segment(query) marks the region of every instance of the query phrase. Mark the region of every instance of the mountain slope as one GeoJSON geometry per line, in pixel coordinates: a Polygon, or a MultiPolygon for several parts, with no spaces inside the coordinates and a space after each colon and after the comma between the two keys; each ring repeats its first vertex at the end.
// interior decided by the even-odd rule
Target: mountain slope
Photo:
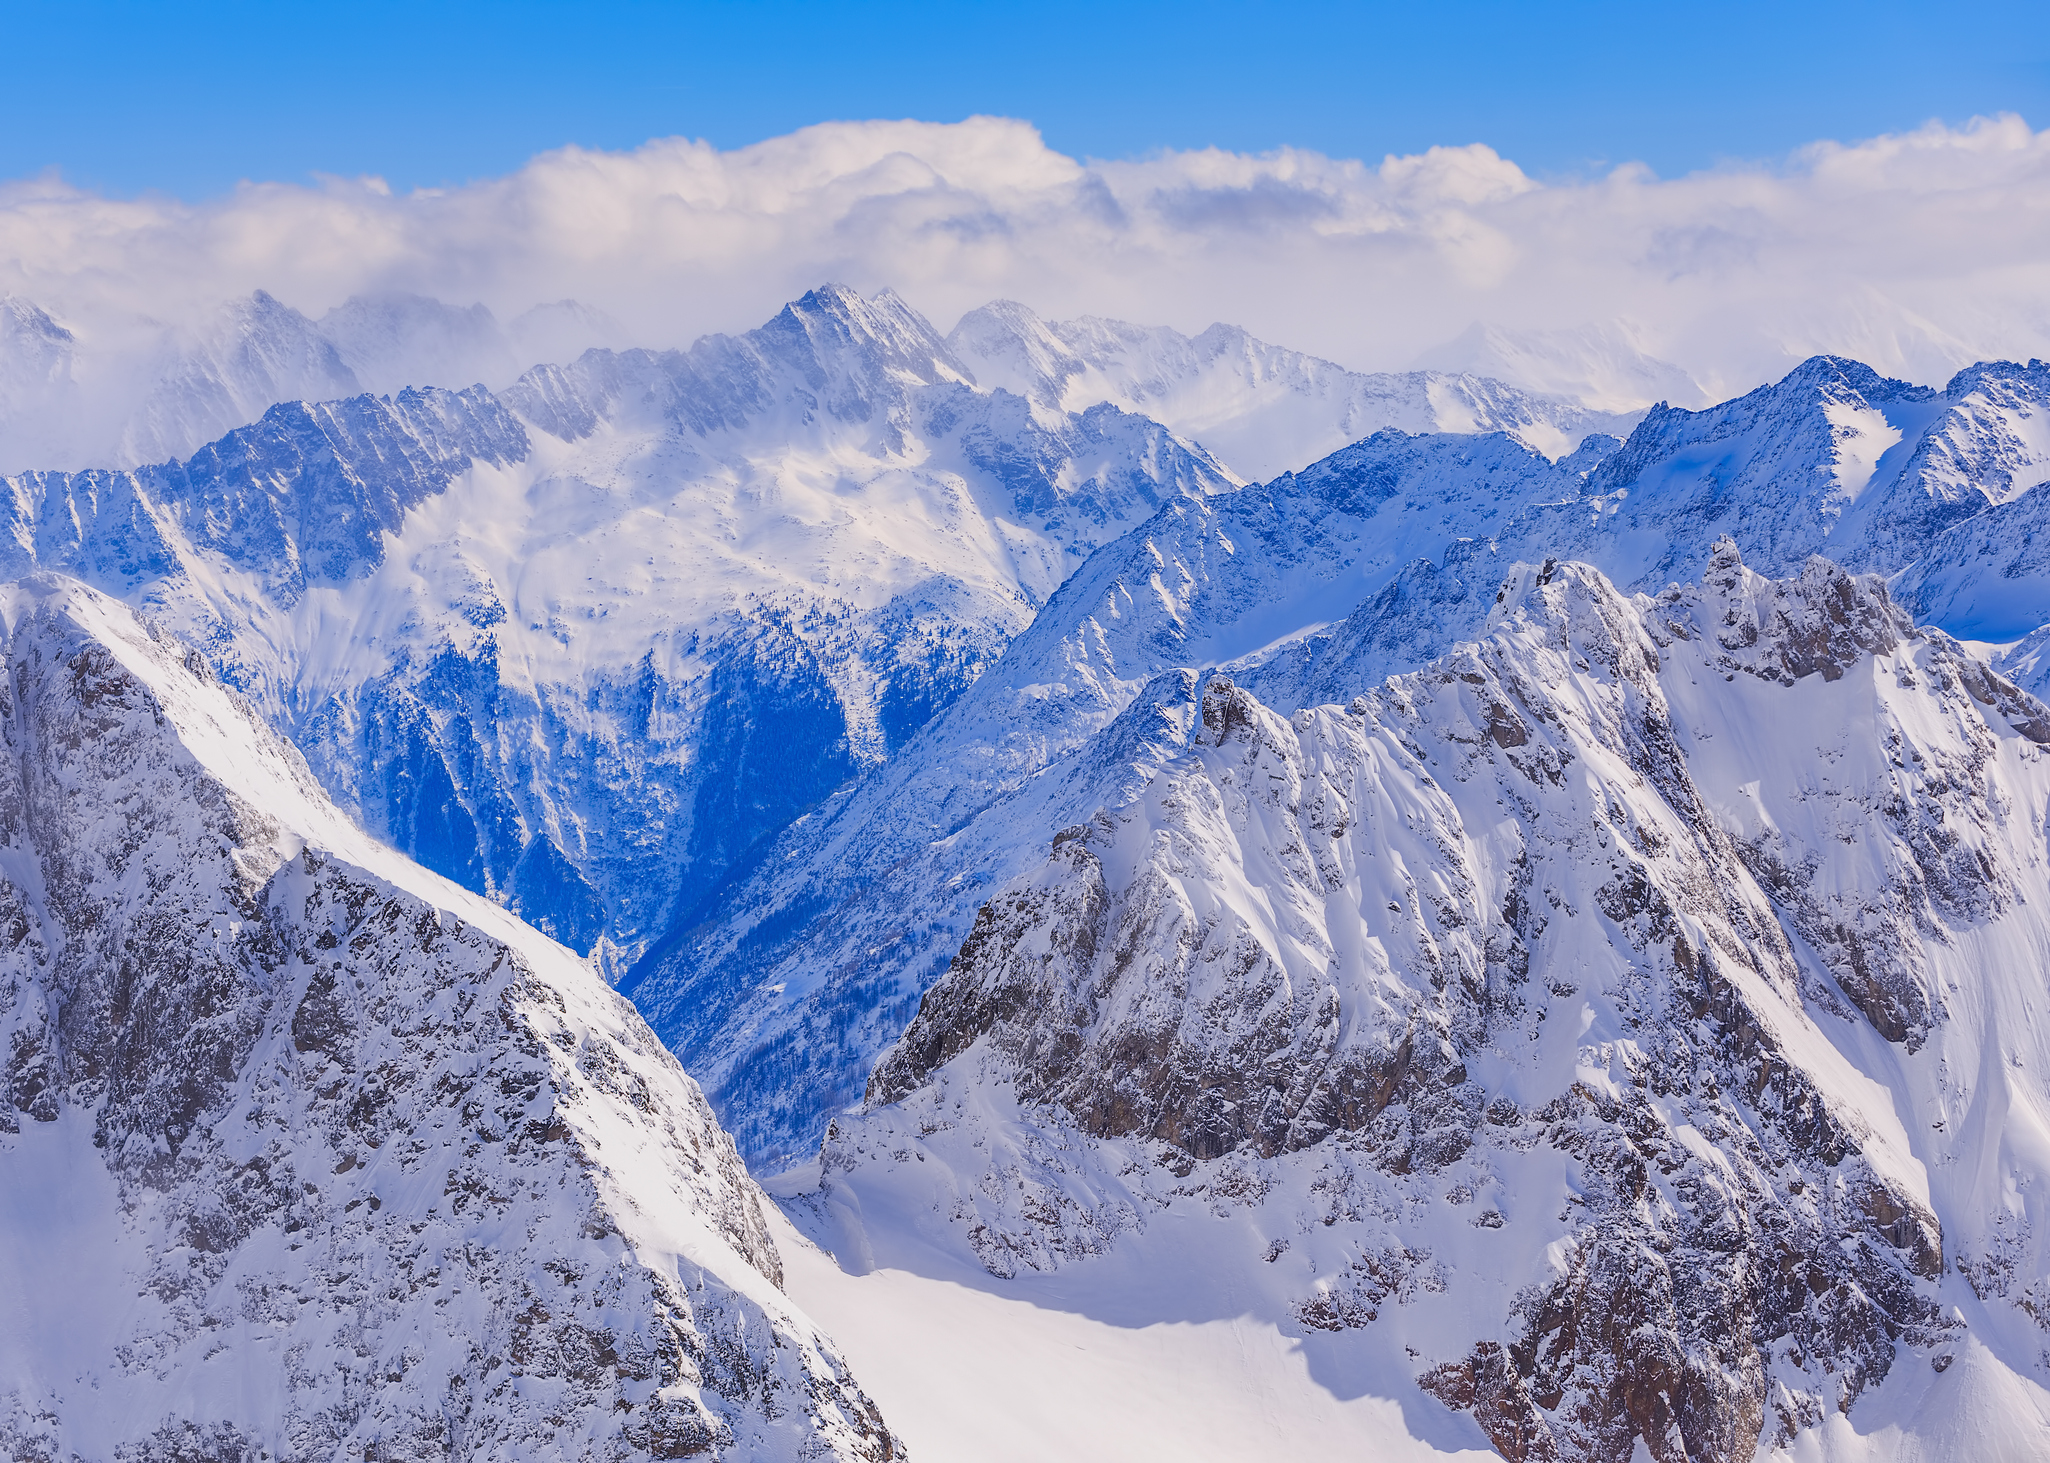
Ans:
{"type": "Polygon", "coordinates": [[[1758,1449],[1832,1458],[2037,1457],[2050,1442],[2039,1177],[2050,1162],[2050,1030],[2040,1014],[2050,711],[1890,605],[1882,584],[1819,561],[1777,583],[1747,571],[1724,540],[1699,587],[1628,600],[1582,565],[1519,569],[1480,641],[1351,703],[1278,716],[1224,678],[1207,683],[1185,753],[1167,758],[1141,794],[1058,835],[1049,860],[1001,889],[872,1078],[863,1114],[836,1118],[810,1189],[791,1174],[784,1207],[886,1306],[894,1269],[929,1275],[966,1256],[1050,1304],[1143,1325],[1241,1313],[1302,1346],[1311,1376],[1261,1375],[1279,1416],[1326,1388],[1391,1400],[1417,1452],[1480,1444],[1513,1459],[1750,1459],[1758,1449]],[[1195,1267],[1213,1301],[1187,1300],[1159,1277],[1195,1267]]]}
{"type": "Polygon", "coordinates": [[[1088,813],[1072,801],[1129,778],[1128,760],[1155,742],[1188,694],[1176,667],[1210,665],[1259,651],[1281,637],[1338,617],[1455,525],[1496,525],[1525,502],[1571,491],[1579,478],[1503,436],[1410,438],[1391,431],[1265,487],[1172,504],[1141,529],[1096,553],[972,687],[891,762],[806,817],[680,924],[622,983],[659,1033],[702,1078],[751,1161],[802,1161],[831,1109],[852,1100],[879,1050],[896,1036],[925,986],[946,964],[989,886],[1019,871],[1053,829],[1088,813]]]}
{"type": "Polygon", "coordinates": [[[147,630],[123,607],[71,581],[45,575],[5,589],[7,693],[0,710],[1,1021],[6,1055],[0,1141],[0,1432],[10,1457],[150,1460],[577,1457],[888,1458],[897,1446],[829,1346],[780,1293],[781,1267],[754,1189],[699,1092],[626,1005],[561,946],[363,837],[326,800],[298,757],[214,679],[205,661],[147,630]]]}
{"type": "Polygon", "coordinates": [[[1897,571],[1946,523],[1979,524],[1996,497],[2023,512],[2039,462],[2032,434],[2050,399],[2038,369],[1990,364],[1961,374],[1941,393],[1881,379],[1853,364],[1818,357],[1773,386],[1703,412],[1655,410],[1619,450],[1554,463],[1507,436],[1376,434],[1299,473],[1200,504],[1176,504],[1087,563],[965,697],[894,761],[792,827],[756,864],[695,909],[634,969],[627,986],[659,1032],[698,1070],[751,1162],[799,1162],[953,952],[986,893],[1034,862],[1057,826],[1088,816],[1075,801],[1116,780],[1138,787],[1148,772],[1112,775],[1161,717],[1186,719],[1189,691],[1164,673],[1225,665],[1282,710],[1349,698],[1476,635],[1515,561],[1579,555],[1630,588],[1653,589],[1699,571],[1715,533],[1735,532],[1769,573],[1797,573],[1808,554],[1839,549],[1863,566],[1897,571]],[[1129,708],[1131,737],[1091,751],[1084,745],[1129,708]]]}

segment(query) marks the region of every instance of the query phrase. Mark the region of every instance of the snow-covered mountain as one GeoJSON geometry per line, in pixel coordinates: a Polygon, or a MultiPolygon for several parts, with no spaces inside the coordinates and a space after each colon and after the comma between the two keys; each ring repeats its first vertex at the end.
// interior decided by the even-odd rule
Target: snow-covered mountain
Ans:
{"type": "Polygon", "coordinates": [[[966,314],[946,340],[984,388],[1004,388],[1050,411],[1082,411],[1104,402],[1158,421],[1204,447],[1246,481],[1265,481],[1386,428],[1410,432],[1506,432],[1553,459],[1565,455],[1590,434],[1626,434],[1649,402],[1594,407],[1567,396],[1531,392],[1467,370],[1361,373],[1256,339],[1239,327],[1217,323],[1193,338],[1170,329],[1088,317],[1064,322],[1048,322],[1016,302],[1000,301],[966,314]]]}
{"type": "Polygon", "coordinates": [[[0,589],[7,673],[0,705],[0,931],[0,1449],[14,1459],[249,1460],[719,1457],[886,1460],[902,1451],[829,1343],[789,1301],[759,1195],[695,1085],[589,966],[515,919],[368,839],[328,802],[299,756],[217,680],[205,660],[77,582],[45,574],[0,589]]]}
{"type": "Polygon", "coordinates": [[[1226,663],[1344,614],[1362,595],[1451,532],[1504,519],[1523,502],[1567,493],[1578,478],[1504,436],[1411,438],[1391,432],[1266,486],[1171,504],[1141,529],[1098,551],[1047,604],[997,662],[895,758],[806,816],[668,941],[649,952],[623,987],[706,1085],[749,1158],[773,1166],[810,1157],[827,1113],[856,1098],[876,1055],[902,1030],[924,989],[947,964],[983,898],[1042,851],[1045,839],[1123,782],[1157,734],[1147,683],[1178,668],[1226,663]]]}
{"type": "Polygon", "coordinates": [[[0,298],[0,472],[146,462],[185,452],[257,417],[279,400],[343,396],[360,390],[356,378],[308,318],[261,291],[248,299],[231,302],[192,328],[175,329],[147,319],[98,322],[91,328],[57,319],[34,302],[15,297],[0,298]]]}
{"type": "Polygon", "coordinates": [[[1959,373],[1939,391],[1883,378],[1856,362],[1817,356],[1775,384],[1702,412],[1654,409],[1624,447],[1597,468],[1587,484],[1590,504],[1600,503],[1580,535],[1624,580],[1649,585],[1698,573],[1700,545],[1718,533],[1736,533],[1755,547],[1746,551],[1777,574],[1794,569],[1809,553],[1822,552],[1854,568],[1895,572],[1930,554],[1935,536],[2050,479],[2050,443],[2041,416],[2050,401],[2050,371],[2041,364],[1983,363],[1959,373]]]}
{"type": "Polygon", "coordinates": [[[1175,500],[1231,487],[1216,465],[1158,425],[1105,406],[1044,421],[1017,397],[974,390],[933,329],[894,298],[826,288],[743,338],[710,337],[686,352],[589,352],[569,366],[538,368],[497,397],[479,387],[280,406],[186,460],[129,472],[31,473],[10,478],[3,572],[62,569],[128,599],[197,644],[303,749],[328,789],[374,833],[472,890],[493,894],[581,950],[605,936],[630,952],[675,923],[747,848],[899,745],[974,678],[1090,549],[1175,500]]]}
{"type": "MultiPolygon", "coordinates": [[[[190,454],[278,404],[427,387],[504,389],[535,365],[570,363],[589,349],[625,351],[640,343],[623,323],[572,299],[539,304],[503,322],[484,304],[456,305],[404,292],[353,297],[315,318],[260,291],[181,324],[115,315],[69,320],[21,297],[0,299],[0,474],[33,469],[129,468],[190,454]]],[[[1102,404],[1151,418],[1207,448],[1240,481],[1264,480],[1381,429],[1470,432],[1504,430],[1557,458],[1591,432],[1624,434],[1652,398],[1591,405],[1568,391],[1532,390],[1469,367],[1367,375],[1257,340],[1237,327],[1217,324],[1193,339],[1169,329],[1096,319],[1047,323],[1021,305],[1000,301],[967,314],[944,343],[962,380],[1026,397],[1051,425],[1102,404]]],[[[1667,392],[1671,399],[1692,403],[1695,394],[1667,392]]]]}
{"type": "MultiPolygon", "coordinates": [[[[1361,377],[1218,327],[1199,337],[989,306],[944,338],[898,298],[822,287],[754,331],[673,351],[593,349],[507,377],[539,342],[614,328],[569,303],[511,323],[408,296],[352,301],[318,322],[258,296],[155,379],[166,432],[317,376],[357,394],[281,404],[168,462],[4,478],[13,750],[17,967],[4,1011],[20,1186],[0,1212],[23,1235],[88,1215],[99,1274],[3,1272],[30,1337],[62,1333],[59,1294],[90,1295],[76,1353],[0,1342],[18,1446],[164,1458],[375,1444],[382,1457],[434,1415],[480,1457],[561,1423],[630,1448],[888,1457],[897,1446],[809,1322],[776,1297],[764,1215],[711,1110],[839,1266],[791,1234],[792,1271],[943,1455],[1014,1417],[1024,1457],[1077,1449],[942,1342],[1025,1348],[1010,1375],[1136,1378],[1130,1415],[1085,1444],[1320,1455],[1369,1429],[1421,1457],[1472,1446],[1522,1458],[1745,1457],[1751,1436],[1817,1457],[1917,1456],[1969,1412],[2042,1415],[2035,1182],[2050,1154],[2030,972],[2042,965],[2050,596],[2033,529],[2050,491],[2050,367],[1986,362],[1931,390],[1824,357],[1734,401],[1624,420],[1468,377],[1361,377]],[[1234,1351],[1284,1407],[1262,1420],[1110,1332],[1165,1336],[1199,1380],[1234,1351]],[[290,1355],[277,1394],[238,1413],[203,1357],[216,1344],[229,1371],[290,1355]],[[590,971],[604,972],[705,1086],[710,1110],[590,971]],[[298,747],[325,794],[208,679],[216,674],[298,747]],[[424,362],[486,382],[369,393],[424,362]],[[82,1398],[118,1364],[133,1407],[91,1414],[82,1398]],[[31,577],[58,569],[136,608],[147,634],[90,591],[31,577]],[[1120,1359],[1096,1377],[1054,1358],[1086,1345],[1120,1359]],[[117,1305],[107,1276],[150,1276],[146,1303],[117,1305]],[[318,1243],[323,1301],[292,1266],[318,1243]]],[[[66,401],[94,366],[85,330],[8,301],[0,402],[66,401]]]]}
{"type": "Polygon", "coordinates": [[[1715,536],[1733,533],[1766,573],[1789,575],[1818,551],[1890,573],[1909,565],[1948,523],[1961,533],[2050,473],[2032,435],[2050,403],[2050,382],[2036,366],[1987,365],[1962,373],[1941,392],[1884,380],[1853,363],[1818,357],[1774,385],[1701,413],[1661,407],[1618,449],[1554,463],[1507,436],[1377,434],[1299,473],[1222,497],[1177,503],[1089,560],[977,684],[893,761],[805,817],[637,966],[625,988],[702,1079],[750,1160],[776,1165],[807,1157],[828,1114],[855,1097],[872,1063],[961,942],[983,898],[1038,858],[1057,828],[1084,819],[1104,789],[1130,785],[1158,733],[1156,705],[1181,697],[1174,675],[1226,665],[1283,711],[1353,696],[1476,635],[1513,563],[1574,555],[1633,590],[1699,577],[1715,536]]]}
{"type": "MultiPolygon", "coordinates": [[[[1008,1366],[1054,1365],[1084,1315],[1131,1327],[1231,1325],[1239,1343],[1191,1392],[1258,1390],[1272,1430],[1244,1456],[1293,1457],[1338,1396],[1385,1399],[1370,1425],[1388,1457],[1492,1448],[1507,1459],[2035,1458],[2050,1446],[2041,1180],[2050,1152],[2050,1030],[2041,1017],[2050,713],[1935,630],[1915,630],[1876,577],[1853,578],[1820,558],[1779,582],[1748,571],[1724,539],[1699,586],[1628,598],[1585,565],[1524,566],[1509,579],[1479,641],[1351,701],[1281,716],[1223,676],[1165,708],[1152,777],[1058,835],[1035,867],[999,889],[870,1081],[862,1113],[835,1118],[819,1165],[780,1184],[785,1210],[857,1279],[808,1280],[837,1305],[856,1357],[902,1351],[896,1306],[982,1265],[990,1294],[1080,1316],[1019,1333],[1008,1366]]],[[[914,1406],[917,1430],[979,1415],[993,1434],[1033,1424],[1005,1378],[991,1374],[946,1406],[914,1406]]],[[[954,1310],[907,1369],[999,1321],[995,1302],[954,1310]]]]}

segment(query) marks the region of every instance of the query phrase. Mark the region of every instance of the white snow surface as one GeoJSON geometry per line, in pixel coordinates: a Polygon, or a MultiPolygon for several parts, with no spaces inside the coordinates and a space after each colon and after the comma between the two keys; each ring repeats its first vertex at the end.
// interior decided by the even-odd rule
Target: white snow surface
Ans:
{"type": "Polygon", "coordinates": [[[838,1262],[795,1271],[857,1359],[890,1356],[909,1440],[955,1445],[977,1414],[1003,1419],[1019,1456],[1128,1457],[941,1355],[979,1345],[1064,1376],[1083,1347],[1110,1373],[1146,1368],[1131,1423],[1154,1419],[1170,1456],[1289,1459],[1345,1430],[1414,1456],[1496,1446],[1573,1459],[1778,1456],[1840,1460],[2043,1457],[2050,1448],[2050,1263],[2041,1177],[2050,1161],[2050,1037],[2041,972],[2049,965],[2050,710],[2000,681],[1940,632],[1912,630],[1879,587],[1820,562],[1778,584],[1746,571],[1723,543],[1701,588],[1627,599],[1585,567],[1519,568],[1480,642],[1352,702],[1279,717],[1224,680],[1206,688],[1200,723],[1136,794],[1057,839],[1051,860],[1005,886],[872,1081],[864,1111],[835,1118],[820,1165],[774,1181],[784,1212],[838,1262]],[[1650,1384],[1623,1353],[1571,1339],[1615,1313],[1705,1360],[1650,1384]],[[1489,1398],[1486,1362],[1525,1343],[1537,1369],[1489,1398]],[[1347,1108],[1357,1071],[1390,1073],[1378,1112],[1347,1108]],[[943,1397],[917,1397],[907,1347],[956,1382],[943,1397]],[[944,1340],[906,1334],[911,1310],[946,1319],[944,1340]]]}
{"type": "MultiPolygon", "coordinates": [[[[1274,1273],[1254,1266],[1259,1244],[1250,1227],[1220,1225],[1197,1204],[1159,1212],[1144,1237],[1084,1269],[997,1279],[958,1251],[920,1233],[923,1194],[870,1187],[860,1215],[840,1207],[817,1225],[842,1257],[836,1260],[779,1215],[772,1219],[794,1297],[858,1353],[861,1375],[916,1457],[967,1458],[983,1463],[1030,1463],[1052,1456],[1089,1463],[1151,1458],[1186,1460],[1293,1460],[1354,1455],[1371,1438],[1375,1456],[1395,1460],[1498,1457],[1483,1435],[1463,1418],[1441,1418],[1428,1441],[1414,1437],[1401,1404],[1383,1394],[1342,1340],[1292,1325],[1283,1298],[1246,1285],[1274,1273]]],[[[801,1169],[770,1182],[780,1190],[808,1176],[801,1169]]]]}
{"type": "Polygon", "coordinates": [[[896,1446],[828,1343],[780,1291],[781,1267],[754,1188],[696,1086],[589,965],[511,916],[368,839],[326,799],[299,755],[184,649],[88,587],[48,574],[0,589],[7,658],[0,861],[7,947],[0,964],[7,1106],[0,1109],[0,1435],[13,1457],[121,1460],[676,1456],[678,1450],[755,1458],[888,1458],[896,1446]]]}

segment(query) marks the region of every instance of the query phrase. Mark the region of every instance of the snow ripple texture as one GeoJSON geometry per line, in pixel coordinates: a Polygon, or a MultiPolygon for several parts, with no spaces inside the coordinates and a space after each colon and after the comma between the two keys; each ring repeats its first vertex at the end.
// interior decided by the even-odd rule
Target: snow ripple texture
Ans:
{"type": "Polygon", "coordinates": [[[881,1460],[901,1455],[893,1438],[829,1345],[786,1300],[760,1197],[697,1087],[588,965],[495,907],[370,842],[333,808],[292,751],[191,652],[142,625],[128,609],[69,580],[42,575],[6,591],[6,680],[0,684],[0,996],[0,1449],[13,1459],[241,1463],[251,1460],[720,1457],[881,1460]]]}

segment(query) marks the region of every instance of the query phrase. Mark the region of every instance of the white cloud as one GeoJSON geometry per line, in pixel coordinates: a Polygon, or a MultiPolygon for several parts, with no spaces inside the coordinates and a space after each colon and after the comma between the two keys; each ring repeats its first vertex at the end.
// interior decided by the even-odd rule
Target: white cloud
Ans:
{"type": "Polygon", "coordinates": [[[1852,143],[1819,143],[1774,166],[1731,167],[1668,181],[1632,166],[1592,180],[1537,182],[1485,147],[1442,148],[1373,165],[1291,150],[1251,157],[1206,149],[1117,163],[1082,163],[1049,150],[1027,124],[1007,121],[829,123],[733,152],[673,139],[618,154],[569,148],[539,156],[515,174],[455,189],[394,195],[378,179],[251,185],[213,203],[107,199],[46,179],[0,185],[0,290],[40,303],[90,342],[116,343],[142,319],[195,326],[225,299],[262,288],[315,317],[354,293],[405,291],[488,305],[505,320],[534,304],[573,296],[607,312],[650,345],[758,324],[784,299],[828,278],[869,290],[891,284],[945,329],[961,311],[1003,295],[1055,316],[1095,313],[1195,330],[1218,318],[1360,369],[1400,368],[1480,321],[1512,331],[1565,331],[1624,322],[1631,339],[1718,390],[1742,389],[1812,351],[1835,350],[1924,381],[1981,356],[2045,354],[2050,329],[2050,134],[2005,117],[1852,143]]]}

